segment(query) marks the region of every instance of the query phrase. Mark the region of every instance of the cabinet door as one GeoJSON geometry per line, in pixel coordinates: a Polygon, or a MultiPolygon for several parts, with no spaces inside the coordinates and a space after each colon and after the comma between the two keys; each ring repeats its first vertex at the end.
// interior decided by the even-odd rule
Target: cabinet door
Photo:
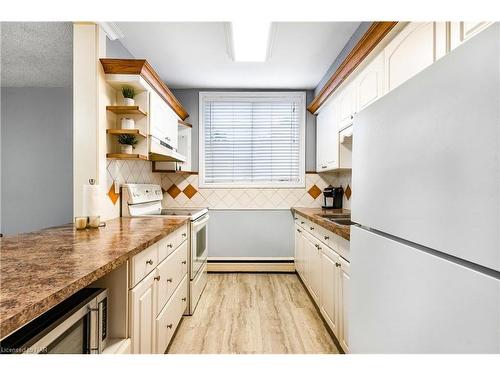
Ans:
{"type": "Polygon", "coordinates": [[[155,279],[155,272],[152,272],[132,289],[130,291],[130,335],[132,342],[132,353],[137,354],[152,354],[154,349],[155,295],[154,289],[155,279]]]}
{"type": "Polygon", "coordinates": [[[339,335],[339,311],[338,307],[339,271],[339,256],[331,249],[327,247],[323,247],[321,254],[321,283],[320,308],[322,313],[333,332],[338,337],[339,335]]]}
{"type": "Polygon", "coordinates": [[[350,263],[346,261],[341,257],[339,260],[340,265],[340,269],[339,296],[339,303],[340,327],[339,338],[340,344],[345,352],[348,353],[349,351],[349,332],[348,328],[349,324],[349,319],[348,315],[349,311],[350,283],[350,263]]]}
{"type": "Polygon", "coordinates": [[[494,22],[450,22],[450,48],[453,49],[457,47],[465,41],[477,34],[486,28],[494,22]]]}
{"type": "Polygon", "coordinates": [[[356,85],[352,81],[341,90],[338,95],[337,105],[336,105],[338,113],[338,124],[337,131],[346,127],[350,125],[353,121],[354,115],[357,110],[356,91],[356,85]]]}
{"type": "Polygon", "coordinates": [[[412,22],[407,25],[387,46],[384,51],[385,79],[386,83],[385,87],[387,92],[392,90],[418,73],[430,65],[435,61],[436,37],[436,28],[434,22],[420,23],[412,22]]]}
{"type": "Polygon", "coordinates": [[[303,256],[303,241],[302,230],[297,224],[295,227],[296,231],[295,232],[295,267],[298,274],[304,279],[304,274],[303,269],[304,271],[303,263],[304,265],[303,256]]]}
{"type": "Polygon", "coordinates": [[[168,144],[176,150],[178,146],[178,118],[176,114],[160,96],[156,93],[152,91],[150,98],[150,132],[152,136],[168,144]]]}
{"type": "Polygon", "coordinates": [[[356,79],[357,93],[357,103],[358,111],[360,111],[384,95],[384,53],[383,51],[377,55],[372,62],[364,68],[356,79]]]}
{"type": "Polygon", "coordinates": [[[333,97],[322,107],[317,117],[316,123],[317,129],[317,166],[316,168],[318,172],[326,171],[338,168],[338,115],[336,107],[337,103],[336,97],[333,97]]]}
{"type": "Polygon", "coordinates": [[[312,296],[314,301],[319,305],[319,296],[321,285],[321,247],[316,239],[311,238],[308,238],[304,240],[305,244],[304,248],[306,254],[307,264],[307,285],[312,296]]]}

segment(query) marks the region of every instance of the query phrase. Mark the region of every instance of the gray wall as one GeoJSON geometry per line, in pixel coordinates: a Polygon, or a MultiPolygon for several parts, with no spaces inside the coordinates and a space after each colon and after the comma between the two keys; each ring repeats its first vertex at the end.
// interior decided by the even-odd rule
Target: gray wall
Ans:
{"type": "Polygon", "coordinates": [[[350,52],[355,45],[361,38],[368,29],[372,23],[370,22],[362,22],[358,28],[355,31],[351,37],[337,57],[334,61],[316,87],[314,91],[314,95],[316,96],[340,65],[350,52]]]}
{"type": "Polygon", "coordinates": [[[73,167],[72,88],[22,88],[1,88],[1,169],[2,233],[9,234],[36,230],[42,228],[72,222],[73,167]]]}
{"type": "MultiPolygon", "coordinates": [[[[255,90],[241,89],[237,90],[233,89],[220,89],[216,90],[210,89],[172,89],[174,94],[186,109],[189,114],[189,117],[186,121],[190,122],[193,126],[192,139],[192,168],[194,171],[198,171],[199,165],[198,155],[199,149],[199,143],[198,130],[199,120],[198,116],[199,108],[199,92],[202,91],[288,91],[286,90],[255,90]]],[[[305,165],[306,171],[314,171],[316,168],[316,117],[306,111],[306,161],[305,165]]],[[[288,90],[290,91],[306,91],[306,101],[308,105],[313,98],[313,90],[288,90]]]]}
{"type": "Polygon", "coordinates": [[[292,214],[290,210],[210,210],[208,251],[209,257],[294,257],[294,238],[292,214]]]}
{"type": "Polygon", "coordinates": [[[134,57],[123,45],[119,40],[111,40],[107,38],[106,39],[106,56],[109,58],[118,58],[133,59],[134,57]]]}

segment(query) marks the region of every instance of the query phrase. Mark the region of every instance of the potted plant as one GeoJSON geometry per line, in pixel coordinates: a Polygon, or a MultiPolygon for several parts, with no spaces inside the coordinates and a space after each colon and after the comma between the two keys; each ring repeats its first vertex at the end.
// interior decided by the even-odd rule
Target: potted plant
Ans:
{"type": "Polygon", "coordinates": [[[136,135],[126,134],[122,134],[118,136],[118,142],[121,146],[121,152],[127,154],[132,154],[135,147],[134,147],[138,142],[135,136],[136,135]]]}
{"type": "Polygon", "coordinates": [[[122,88],[122,94],[124,98],[124,105],[128,106],[132,106],[135,105],[134,96],[135,96],[135,92],[133,88],[131,87],[126,86],[122,88]]]}

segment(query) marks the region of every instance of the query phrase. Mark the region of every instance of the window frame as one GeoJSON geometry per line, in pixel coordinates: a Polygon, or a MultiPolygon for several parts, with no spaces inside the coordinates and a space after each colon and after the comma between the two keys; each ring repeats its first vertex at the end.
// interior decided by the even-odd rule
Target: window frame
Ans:
{"type": "Polygon", "coordinates": [[[199,125],[198,129],[199,135],[199,179],[198,184],[200,188],[221,189],[232,189],[245,188],[249,189],[268,188],[272,188],[276,189],[280,188],[293,189],[305,188],[305,160],[306,154],[305,146],[306,142],[305,138],[306,134],[306,91],[295,91],[271,92],[253,91],[249,92],[243,91],[232,91],[228,92],[214,91],[199,91],[199,110],[198,114],[199,125]],[[204,115],[203,111],[204,107],[204,103],[206,99],[218,99],[222,100],[227,98],[232,99],[241,98],[242,100],[249,99],[260,99],[265,100],[265,98],[282,98],[298,100],[300,104],[299,125],[300,136],[299,153],[299,172],[300,180],[296,183],[292,183],[288,181],[283,183],[270,181],[265,183],[261,182],[251,183],[205,183],[205,132],[204,115]]]}

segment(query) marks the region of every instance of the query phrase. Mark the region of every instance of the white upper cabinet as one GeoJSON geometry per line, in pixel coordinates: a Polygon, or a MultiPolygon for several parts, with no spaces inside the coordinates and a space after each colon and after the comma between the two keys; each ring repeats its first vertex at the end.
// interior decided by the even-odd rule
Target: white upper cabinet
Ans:
{"type": "Polygon", "coordinates": [[[323,105],[316,119],[317,133],[317,164],[316,168],[318,172],[323,172],[338,168],[338,126],[336,106],[336,97],[334,97],[329,99],[327,103],[323,105]]]}
{"type": "Polygon", "coordinates": [[[338,126],[337,130],[344,128],[348,126],[353,122],[354,114],[356,113],[357,109],[356,85],[350,83],[340,90],[337,96],[337,104],[339,116],[338,121],[338,126]]]}
{"type": "Polygon", "coordinates": [[[179,119],[177,115],[170,107],[156,92],[152,91],[150,99],[150,134],[154,137],[170,146],[176,151],[178,147],[178,121],[179,119]]]}
{"type": "Polygon", "coordinates": [[[450,47],[452,50],[458,46],[462,43],[486,28],[494,22],[450,22],[450,47]]]}
{"type": "Polygon", "coordinates": [[[371,62],[361,71],[356,79],[355,84],[357,91],[357,111],[360,111],[370,104],[384,95],[384,54],[383,51],[377,55],[372,62],[371,62]]]}
{"type": "Polygon", "coordinates": [[[436,60],[436,56],[444,55],[442,49],[446,50],[446,43],[442,42],[446,40],[446,28],[440,23],[433,22],[421,23],[415,23],[411,22],[385,47],[384,53],[385,55],[385,70],[386,92],[389,92],[430,65],[436,60]]]}

